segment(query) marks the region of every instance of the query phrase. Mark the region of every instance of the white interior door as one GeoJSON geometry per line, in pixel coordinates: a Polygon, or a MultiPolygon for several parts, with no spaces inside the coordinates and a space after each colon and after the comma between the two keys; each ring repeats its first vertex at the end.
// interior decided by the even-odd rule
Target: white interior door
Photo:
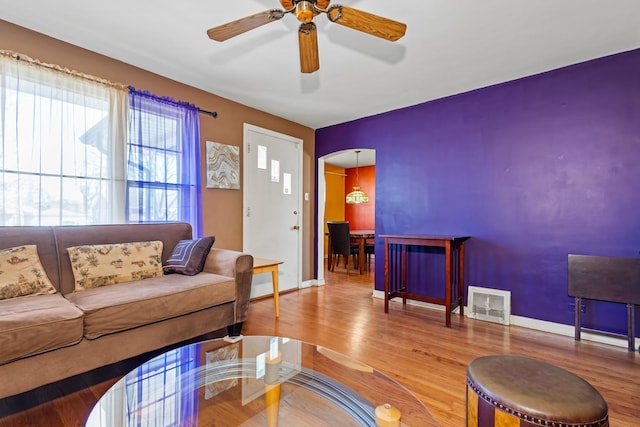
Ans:
{"type": "MultiPolygon", "coordinates": [[[[300,229],[302,209],[302,140],[289,136],[251,125],[244,124],[244,182],[243,203],[244,207],[243,236],[243,251],[256,257],[284,261],[279,267],[279,291],[300,287],[302,253],[302,235],[300,229]]],[[[271,274],[254,275],[251,298],[272,294],[271,274]]]]}

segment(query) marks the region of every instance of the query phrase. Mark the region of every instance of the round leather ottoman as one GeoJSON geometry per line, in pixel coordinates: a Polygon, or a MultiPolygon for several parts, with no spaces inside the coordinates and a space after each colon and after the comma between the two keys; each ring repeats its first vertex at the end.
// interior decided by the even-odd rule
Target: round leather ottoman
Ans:
{"type": "Polygon", "coordinates": [[[495,355],[477,358],[467,367],[467,427],[509,427],[513,426],[592,427],[608,426],[608,407],[601,395],[593,386],[581,378],[565,370],[545,362],[525,357],[506,355],[495,355]]]}

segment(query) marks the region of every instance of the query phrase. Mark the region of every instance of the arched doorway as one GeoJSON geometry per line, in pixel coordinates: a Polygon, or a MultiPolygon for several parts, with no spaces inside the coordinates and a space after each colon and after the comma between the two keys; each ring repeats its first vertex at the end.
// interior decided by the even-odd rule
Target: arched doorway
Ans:
{"type": "Polygon", "coordinates": [[[325,260],[327,255],[326,220],[348,220],[357,229],[375,229],[375,149],[358,149],[354,148],[328,154],[318,159],[317,171],[318,175],[318,216],[317,229],[318,243],[317,252],[318,256],[317,261],[318,268],[317,277],[319,286],[325,284],[325,260]],[[369,203],[361,205],[345,205],[344,199],[347,192],[355,185],[356,175],[363,190],[369,194],[369,203]],[[328,207],[332,212],[332,216],[326,217],[328,207]],[[336,191],[341,187],[342,191],[336,191]],[[359,151],[357,156],[355,150],[359,151]],[[341,186],[338,182],[343,182],[341,186]]]}

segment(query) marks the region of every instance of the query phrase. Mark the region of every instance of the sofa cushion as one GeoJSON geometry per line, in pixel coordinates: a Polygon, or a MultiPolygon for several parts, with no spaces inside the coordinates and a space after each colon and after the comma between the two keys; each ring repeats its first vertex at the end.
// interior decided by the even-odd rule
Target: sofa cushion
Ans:
{"type": "Polygon", "coordinates": [[[38,295],[4,300],[0,301],[0,364],[24,357],[75,344],[81,340],[83,335],[83,312],[58,293],[50,295],[38,295]]]}
{"type": "Polygon", "coordinates": [[[30,295],[49,294],[55,293],[56,290],[48,278],[40,261],[37,250],[36,245],[24,245],[11,248],[0,250],[0,300],[22,296],[30,295]]]}
{"type": "MultiPolygon", "coordinates": [[[[62,294],[66,295],[75,291],[75,279],[67,247],[102,244],[111,244],[146,241],[159,240],[163,241],[163,250],[162,261],[166,260],[179,240],[193,239],[192,228],[188,223],[151,223],[149,224],[109,224],[85,226],[61,226],[51,227],[55,238],[54,247],[58,257],[53,260],[58,263],[59,273],[59,284],[50,272],[50,278],[62,294]]],[[[44,250],[40,255],[45,268],[49,271],[44,250]]],[[[4,238],[4,234],[0,234],[0,239],[4,238]]]]}
{"type": "Polygon", "coordinates": [[[200,273],[204,266],[208,254],[215,240],[215,236],[208,236],[200,239],[192,240],[181,240],[175,247],[172,253],[167,260],[163,268],[165,274],[172,273],[176,273],[188,275],[194,275],[200,273]]]}
{"type": "Polygon", "coordinates": [[[71,262],[75,281],[75,290],[77,291],[104,286],[162,276],[163,274],[161,259],[163,245],[162,241],[151,241],[147,242],[141,242],[78,246],[67,248],[71,262]]]}
{"type": "Polygon", "coordinates": [[[130,329],[236,300],[235,279],[210,273],[201,273],[194,276],[171,275],[134,282],[123,283],[71,293],[65,296],[85,313],[84,336],[90,339],[98,338],[103,335],[130,329]]]}

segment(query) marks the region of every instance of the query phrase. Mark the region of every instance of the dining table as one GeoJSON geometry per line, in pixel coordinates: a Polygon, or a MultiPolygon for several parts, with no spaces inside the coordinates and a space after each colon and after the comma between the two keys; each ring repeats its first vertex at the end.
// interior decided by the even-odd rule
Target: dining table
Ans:
{"type": "Polygon", "coordinates": [[[360,229],[356,230],[350,230],[350,236],[352,240],[357,240],[359,243],[358,259],[359,267],[359,271],[362,275],[364,271],[365,261],[365,249],[366,239],[375,239],[375,230],[367,229],[360,229]]]}
{"type": "MultiPolygon", "coordinates": [[[[375,230],[371,229],[357,229],[353,230],[350,230],[350,236],[352,240],[357,240],[359,245],[358,257],[359,273],[362,274],[364,273],[365,261],[365,248],[366,240],[375,238],[375,230]]],[[[328,264],[330,267],[332,260],[333,256],[331,246],[331,241],[329,233],[325,233],[328,237],[328,264]]]]}

